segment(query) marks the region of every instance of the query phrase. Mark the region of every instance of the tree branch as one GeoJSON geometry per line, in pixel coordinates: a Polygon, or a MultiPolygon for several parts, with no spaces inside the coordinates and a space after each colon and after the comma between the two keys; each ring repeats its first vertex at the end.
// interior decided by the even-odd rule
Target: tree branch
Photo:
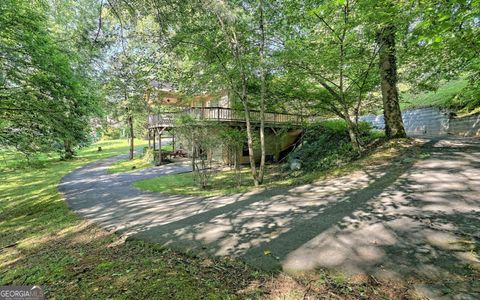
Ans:
{"type": "Polygon", "coordinates": [[[324,18],[317,13],[315,11],[314,15],[329,29],[340,42],[342,41],[340,37],[336,31],[328,24],[324,18]]]}
{"type": "Polygon", "coordinates": [[[94,43],[96,43],[98,38],[101,31],[102,25],[102,16],[103,4],[103,0],[101,0],[99,12],[98,24],[98,28],[97,32],[95,36],[94,43]]]}

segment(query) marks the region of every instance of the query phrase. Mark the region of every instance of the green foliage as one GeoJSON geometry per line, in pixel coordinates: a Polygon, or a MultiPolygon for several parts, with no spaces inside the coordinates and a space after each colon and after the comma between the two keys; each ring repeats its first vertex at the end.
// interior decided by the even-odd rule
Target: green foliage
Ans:
{"type": "Polygon", "coordinates": [[[246,140],[246,132],[237,128],[227,127],[221,129],[220,131],[220,137],[225,146],[230,147],[233,149],[237,150],[241,150],[246,140]]]}
{"type": "Polygon", "coordinates": [[[124,130],[123,128],[119,128],[107,125],[105,125],[104,127],[103,125],[102,137],[103,139],[108,140],[114,140],[118,139],[123,138],[122,133],[124,130]]]}
{"type": "Polygon", "coordinates": [[[45,7],[41,1],[32,3],[21,1],[5,0],[0,3],[0,81],[0,145],[13,147],[24,152],[61,150],[65,142],[72,147],[88,140],[90,132],[90,117],[98,112],[98,97],[94,83],[87,75],[79,55],[62,47],[51,30],[45,7]]]}
{"type": "MultiPolygon", "coordinates": [[[[310,126],[306,129],[302,144],[289,155],[290,160],[296,158],[301,160],[303,171],[318,171],[327,170],[332,168],[349,162],[353,159],[358,157],[357,153],[352,147],[349,137],[346,122],[342,120],[330,120],[310,126]]],[[[364,145],[369,143],[379,135],[371,131],[371,127],[368,123],[360,122],[358,128],[359,138],[364,145]]]]}
{"type": "Polygon", "coordinates": [[[414,108],[428,107],[433,106],[444,108],[453,108],[458,109],[470,104],[467,102],[462,102],[459,97],[469,84],[465,79],[459,79],[447,82],[446,82],[436,90],[414,94],[412,93],[401,93],[401,101],[400,105],[403,110],[414,108]]]}
{"type": "Polygon", "coordinates": [[[223,146],[227,151],[231,162],[236,165],[238,161],[239,157],[237,157],[238,153],[242,150],[246,140],[247,141],[246,132],[240,129],[236,128],[229,127],[225,127],[220,130],[219,135],[220,140],[223,146]]]}
{"type": "Polygon", "coordinates": [[[356,134],[356,125],[353,121],[363,110],[379,102],[379,93],[372,93],[373,90],[378,89],[380,80],[378,62],[378,55],[380,47],[377,42],[377,29],[367,21],[361,2],[347,1],[300,1],[292,0],[287,2],[279,21],[285,22],[280,34],[284,46],[276,54],[284,67],[278,75],[284,77],[293,92],[292,106],[299,106],[309,114],[330,114],[347,121],[350,141],[356,152],[361,153],[361,144],[356,134]],[[300,98],[302,102],[298,103],[300,98]]]}
{"type": "Polygon", "coordinates": [[[210,183],[209,181],[214,171],[212,167],[214,151],[219,149],[222,144],[220,133],[222,130],[222,125],[215,122],[196,119],[188,115],[182,115],[177,119],[175,121],[178,126],[175,130],[175,133],[181,140],[186,142],[186,146],[191,150],[190,152],[194,178],[198,185],[203,188],[207,188],[210,183]]]}
{"type": "Polygon", "coordinates": [[[289,35],[285,35],[285,48],[279,54],[284,65],[288,66],[285,73],[292,85],[298,84],[308,90],[318,93],[326,92],[322,96],[306,103],[316,110],[322,109],[345,119],[349,114],[353,115],[355,106],[367,97],[367,93],[379,84],[378,66],[374,63],[378,50],[375,37],[376,32],[370,27],[365,25],[360,4],[355,2],[349,3],[342,1],[326,1],[321,3],[313,1],[290,1],[285,13],[285,17],[289,24],[284,28],[289,35]],[[296,34],[299,30],[303,34],[296,34]],[[310,85],[307,89],[305,85],[310,85]]]}
{"type": "Polygon", "coordinates": [[[200,119],[196,119],[188,115],[180,115],[180,117],[175,120],[177,126],[175,129],[175,134],[181,139],[187,142],[187,146],[190,150],[193,146],[198,151],[205,154],[221,145],[221,139],[222,135],[219,133],[223,132],[224,127],[220,124],[211,121],[207,121],[200,119]]]}
{"type": "Polygon", "coordinates": [[[460,114],[467,114],[477,112],[480,107],[480,86],[462,78],[455,80],[445,82],[433,91],[420,92],[415,94],[411,93],[405,93],[401,94],[401,106],[402,110],[425,107],[436,107],[450,109],[460,114]]]}
{"type": "Polygon", "coordinates": [[[454,97],[450,99],[447,103],[448,107],[457,110],[457,112],[461,114],[465,114],[477,112],[480,110],[480,85],[477,83],[468,82],[470,83],[465,87],[454,97]]]}
{"type": "MultiPolygon", "coordinates": [[[[402,43],[402,50],[400,59],[402,66],[402,76],[403,80],[419,91],[431,91],[440,88],[447,81],[463,78],[467,78],[468,84],[458,99],[461,107],[471,110],[478,106],[479,93],[478,84],[480,76],[480,57],[478,53],[480,42],[478,38],[480,31],[478,24],[478,17],[480,13],[480,1],[461,0],[452,2],[444,1],[431,1],[422,1],[406,10],[410,13],[410,19],[409,30],[405,32],[402,43]]],[[[452,103],[453,107],[457,106],[454,99],[452,103]]]]}

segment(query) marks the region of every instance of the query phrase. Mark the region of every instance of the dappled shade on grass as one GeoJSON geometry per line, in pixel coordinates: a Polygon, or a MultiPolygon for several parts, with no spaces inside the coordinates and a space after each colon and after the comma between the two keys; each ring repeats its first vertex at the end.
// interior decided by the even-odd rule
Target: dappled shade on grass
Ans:
{"type": "Polygon", "coordinates": [[[342,277],[321,272],[310,276],[274,276],[253,270],[243,264],[227,258],[215,259],[183,255],[150,243],[132,241],[125,243],[122,237],[102,229],[90,221],[82,220],[69,210],[57,189],[57,185],[62,177],[74,169],[97,159],[128,152],[127,141],[105,141],[80,151],[79,157],[71,161],[60,161],[53,156],[43,160],[42,168],[19,168],[15,161],[0,170],[2,181],[0,188],[0,285],[42,285],[48,298],[73,298],[88,299],[123,298],[168,299],[172,298],[189,299],[232,299],[257,298],[262,295],[272,299],[286,295],[294,298],[299,295],[308,295],[315,298],[325,294],[338,295],[345,299],[357,299],[366,295],[371,299],[384,299],[383,295],[405,294],[404,286],[385,283],[378,287],[370,284],[368,280],[360,282],[349,282],[342,277]],[[103,152],[97,152],[98,145],[103,148],[103,152]],[[312,278],[319,279],[313,287],[312,278]]]}
{"type": "MultiPolygon", "coordinates": [[[[204,259],[197,260],[169,251],[160,250],[153,245],[142,243],[124,243],[120,237],[104,230],[90,222],[81,219],[71,212],[57,190],[57,184],[62,177],[74,169],[97,159],[128,152],[128,145],[126,141],[102,141],[93,146],[81,150],[78,157],[70,161],[60,161],[54,156],[43,158],[42,168],[36,168],[10,160],[0,171],[2,182],[0,186],[0,285],[38,284],[43,286],[49,298],[105,298],[134,296],[144,298],[170,298],[176,296],[182,298],[207,298],[213,295],[224,298],[247,285],[254,280],[250,271],[242,265],[227,261],[211,263],[211,267],[203,267],[204,259]],[[227,268],[234,277],[225,277],[223,269],[227,268]],[[103,151],[97,152],[98,146],[102,147],[103,151]]],[[[140,141],[136,145],[143,146],[146,142],[140,141]]]]}
{"type": "MultiPolygon", "coordinates": [[[[112,164],[108,167],[107,171],[109,174],[120,173],[138,170],[144,169],[153,166],[153,163],[145,160],[142,153],[139,153],[135,155],[133,160],[127,159],[123,159],[112,164]]],[[[171,151],[173,146],[169,145],[162,145],[162,150],[167,151],[171,151]]]]}
{"type": "Polygon", "coordinates": [[[178,194],[202,196],[213,196],[230,194],[244,192],[250,190],[253,183],[248,169],[243,169],[241,173],[242,181],[241,179],[242,185],[238,186],[235,171],[229,171],[213,172],[209,181],[209,187],[203,188],[195,181],[195,177],[192,172],[168,175],[162,176],[135,182],[134,186],[138,188],[150,191],[172,194],[178,194]]]}
{"type": "Polygon", "coordinates": [[[115,163],[114,163],[108,167],[107,171],[109,174],[120,173],[131,171],[139,170],[147,168],[153,166],[153,164],[149,162],[146,162],[141,155],[136,155],[133,160],[125,159],[119,161],[115,163]]]}
{"type": "MultiPolygon", "coordinates": [[[[373,274],[377,278],[406,278],[438,293],[443,293],[442,284],[448,287],[447,296],[467,295],[466,299],[478,294],[478,281],[480,274],[478,233],[480,179],[478,158],[480,147],[477,141],[438,141],[434,140],[384,164],[377,163],[342,177],[295,187],[263,191],[258,193],[206,199],[189,202],[199,206],[191,211],[181,208],[184,217],[178,219],[174,218],[171,210],[161,210],[162,217],[157,215],[157,227],[150,222],[134,237],[167,245],[171,248],[222,256],[231,255],[240,257],[252,265],[265,269],[279,269],[304,272],[325,268],[345,271],[350,274],[361,273],[373,274]],[[222,200],[225,204],[220,207],[215,204],[222,200]]],[[[178,207],[185,204],[176,202],[178,207]]]]}
{"type": "MultiPolygon", "coordinates": [[[[193,172],[163,175],[157,177],[136,181],[133,185],[138,188],[144,190],[169,194],[201,196],[217,196],[248,192],[257,189],[253,186],[253,182],[249,168],[246,167],[241,170],[241,185],[237,187],[237,179],[234,171],[230,170],[218,171],[212,172],[209,186],[203,189],[195,180],[193,172]]],[[[333,167],[327,170],[322,170],[311,172],[304,172],[299,174],[282,172],[280,165],[268,165],[267,170],[262,188],[266,188],[291,186],[310,183],[332,177],[343,175],[380,161],[384,161],[404,151],[411,145],[407,140],[398,140],[392,141],[380,147],[364,157],[354,161],[333,167]]]]}

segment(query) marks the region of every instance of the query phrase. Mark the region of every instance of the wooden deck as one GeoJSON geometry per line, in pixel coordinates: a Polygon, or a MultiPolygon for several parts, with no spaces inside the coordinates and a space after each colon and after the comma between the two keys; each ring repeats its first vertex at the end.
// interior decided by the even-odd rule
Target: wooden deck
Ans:
{"type": "MultiPolygon", "coordinates": [[[[149,128],[168,128],[175,127],[175,120],[182,115],[188,115],[196,119],[209,121],[226,122],[238,125],[245,123],[245,116],[243,110],[236,110],[228,108],[216,107],[207,107],[203,108],[189,108],[181,111],[171,112],[166,112],[156,115],[149,115],[149,128]]],[[[297,127],[313,121],[312,117],[300,115],[269,112],[265,112],[265,126],[274,127],[293,126],[297,127]]],[[[255,110],[251,110],[250,114],[251,124],[260,124],[260,112],[255,110]]]]}

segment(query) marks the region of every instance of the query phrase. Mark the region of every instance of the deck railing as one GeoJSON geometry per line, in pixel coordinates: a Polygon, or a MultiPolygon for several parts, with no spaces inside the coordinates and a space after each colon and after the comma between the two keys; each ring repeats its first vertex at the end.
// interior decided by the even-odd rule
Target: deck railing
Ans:
{"type": "MultiPolygon", "coordinates": [[[[189,108],[181,111],[169,112],[163,112],[159,114],[149,116],[149,127],[170,127],[175,125],[175,119],[183,115],[187,115],[197,119],[222,122],[245,122],[245,113],[241,110],[235,110],[230,108],[216,107],[207,107],[203,108],[189,108]]],[[[308,116],[284,113],[265,112],[265,124],[270,125],[283,125],[281,124],[300,125],[307,122],[311,122],[316,118],[308,116]]],[[[260,123],[260,111],[254,110],[250,110],[250,119],[252,123],[260,123]]]]}

